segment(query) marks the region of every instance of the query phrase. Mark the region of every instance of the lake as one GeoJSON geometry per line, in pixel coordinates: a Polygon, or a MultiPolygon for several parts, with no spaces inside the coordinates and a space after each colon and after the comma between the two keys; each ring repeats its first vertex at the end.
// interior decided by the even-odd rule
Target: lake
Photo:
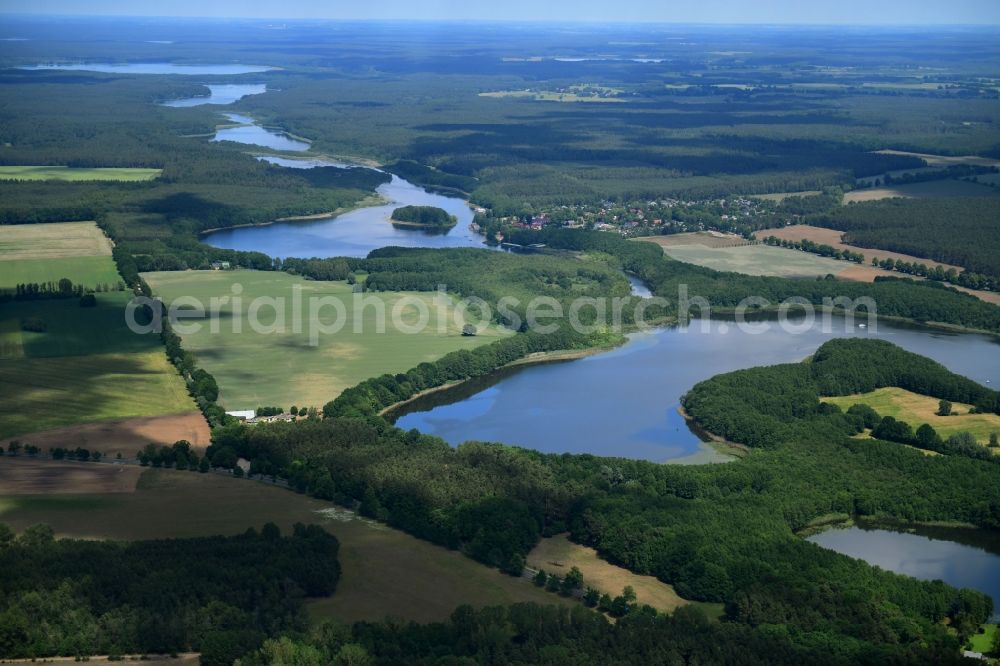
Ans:
{"type": "Polygon", "coordinates": [[[179,108],[206,105],[224,105],[231,104],[247,96],[266,93],[266,84],[205,84],[209,91],[209,95],[167,101],[162,103],[163,106],[179,108]]]}
{"type": "MultiPolygon", "coordinates": [[[[378,187],[376,192],[385,200],[385,204],[362,208],[325,219],[221,230],[205,236],[203,241],[215,247],[248,251],[262,251],[274,257],[321,257],[340,256],[363,257],[376,248],[390,246],[446,248],[451,247],[485,247],[483,237],[469,228],[474,216],[472,210],[463,199],[432,193],[393,174],[390,181],[378,187]],[[392,211],[403,205],[419,205],[440,207],[458,219],[458,223],[445,233],[409,228],[396,228],[389,221],[392,211]]],[[[341,162],[319,159],[301,160],[268,156],[260,158],[277,165],[295,168],[326,166],[349,167],[341,162]]]]}
{"type": "Polygon", "coordinates": [[[846,332],[842,318],[835,318],[833,332],[822,332],[818,323],[802,334],[788,334],[771,321],[770,331],[757,335],[740,332],[730,321],[693,321],[687,326],[659,329],[630,335],[627,343],[616,350],[578,360],[509,369],[474,383],[425,396],[401,408],[395,425],[436,435],[455,445],[468,440],[497,441],[550,453],[587,453],[664,462],[713,462],[727,459],[706,446],[678,413],[680,397],[698,382],[718,374],[748,367],[802,361],[831,337],[877,337],[936,360],[954,371],[982,383],[1000,381],[1000,345],[989,336],[940,332],[930,329],[879,322],[876,332],[855,327],[846,332]],[[701,333],[703,322],[709,330],[701,333]]]}
{"type": "Polygon", "coordinates": [[[994,622],[1000,617],[1000,535],[980,530],[948,528],[915,527],[909,532],[860,524],[854,527],[830,529],[808,537],[809,541],[843,554],[860,559],[887,570],[925,580],[940,579],[954,586],[972,588],[990,595],[994,601],[994,622]]]}
{"type": "Polygon", "coordinates": [[[65,64],[45,64],[17,67],[23,70],[52,70],[85,71],[120,74],[164,74],[187,75],[234,75],[265,72],[275,68],[260,65],[220,64],[191,65],[162,62],[150,63],[87,63],[65,64]]]}
{"type": "Polygon", "coordinates": [[[212,141],[228,141],[265,147],[280,151],[301,152],[308,150],[311,144],[308,142],[295,139],[282,132],[267,129],[259,125],[252,117],[234,113],[224,114],[229,121],[237,125],[218,129],[212,141]]]}

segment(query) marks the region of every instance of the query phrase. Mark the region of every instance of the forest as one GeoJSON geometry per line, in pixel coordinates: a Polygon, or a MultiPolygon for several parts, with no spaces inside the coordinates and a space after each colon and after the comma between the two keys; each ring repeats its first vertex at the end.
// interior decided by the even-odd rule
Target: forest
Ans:
{"type": "MultiPolygon", "coordinates": [[[[891,442],[853,440],[862,417],[819,406],[820,389],[840,392],[888,382],[919,386],[929,394],[996,401],[996,394],[886,343],[853,340],[829,342],[817,352],[812,364],[764,368],[721,376],[693,389],[684,402],[693,416],[712,430],[758,447],[750,457],[726,465],[689,467],[580,455],[547,455],[503,445],[469,442],[455,448],[434,437],[395,429],[378,416],[378,408],[426,385],[483,372],[470,355],[460,353],[400,375],[370,380],[325,407],[325,420],[217,429],[212,451],[227,449],[254,461],[257,471],[286,477],[293,489],[356,507],[363,513],[516,575],[522,568],[525,554],[541,536],[569,531],[575,541],[592,546],[612,562],[671,583],[685,598],[725,602],[727,620],[747,626],[784,624],[804,646],[825,635],[865,651],[875,644],[898,655],[953,641],[938,623],[946,617],[961,639],[992,612],[989,597],[882,571],[803,541],[793,534],[821,515],[843,513],[913,520],[957,520],[995,529],[1000,526],[1000,479],[995,465],[956,454],[930,458],[891,442]]],[[[493,344],[499,355],[508,340],[493,344]]],[[[528,341],[530,333],[512,339],[528,341]]]]}
{"type": "Polygon", "coordinates": [[[312,666],[334,663],[360,663],[367,658],[380,665],[403,661],[414,664],[464,663],[507,663],[603,665],[608,664],[727,664],[735,666],[801,664],[828,665],[910,663],[958,664],[961,660],[947,644],[935,643],[921,649],[871,645],[864,642],[816,636],[808,642],[780,627],[770,625],[754,626],[712,622],[697,607],[685,606],[668,616],[642,610],[612,624],[604,617],[580,607],[570,609],[523,604],[474,609],[460,606],[446,622],[423,625],[390,623],[359,623],[350,628],[328,624],[299,640],[286,637],[266,641],[260,650],[239,660],[240,666],[265,666],[278,663],[312,666]]]}
{"type": "Polygon", "coordinates": [[[16,537],[0,523],[0,658],[31,659],[55,655],[83,657],[100,654],[201,652],[201,664],[221,666],[256,648],[265,638],[286,632],[301,631],[308,625],[302,604],[306,598],[332,595],[339,577],[338,540],[316,526],[295,525],[292,535],[282,536],[278,527],[270,523],[235,537],[210,537],[129,542],[54,539],[51,527],[37,524],[16,537]]]}
{"type": "Polygon", "coordinates": [[[944,199],[893,199],[852,204],[810,218],[810,224],[845,231],[844,242],[864,248],[875,248],[902,253],[960,266],[970,272],[983,274],[993,280],[1000,278],[1000,235],[996,234],[997,203],[989,198],[948,198],[944,199]]]}

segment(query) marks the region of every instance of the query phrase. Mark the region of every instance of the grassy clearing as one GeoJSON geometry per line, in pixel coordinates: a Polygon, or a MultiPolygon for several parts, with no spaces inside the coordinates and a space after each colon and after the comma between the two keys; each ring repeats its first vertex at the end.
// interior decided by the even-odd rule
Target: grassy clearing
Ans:
{"type": "Polygon", "coordinates": [[[566,535],[562,534],[542,540],[529,554],[527,561],[528,566],[562,577],[575,566],[582,572],[585,584],[613,597],[620,594],[625,586],[631,586],[635,589],[638,603],[651,605],[661,611],[669,612],[689,602],[679,596],[671,585],[662,582],[652,576],[641,576],[601,559],[594,549],[571,542],[566,535]]]}
{"type": "Polygon", "coordinates": [[[20,358],[0,360],[0,393],[6,397],[0,404],[0,438],[109,419],[163,415],[194,412],[196,408],[181,378],[167,360],[161,348],[144,352],[100,354],[54,358],[20,358]]]}
{"type": "MultiPolygon", "coordinates": [[[[242,286],[241,300],[242,330],[234,330],[234,311],[231,302],[221,307],[218,330],[215,334],[206,320],[199,331],[189,334],[181,333],[185,347],[197,356],[201,365],[215,376],[221,388],[220,400],[230,409],[252,408],[261,405],[322,405],[364,379],[390,372],[400,372],[458,349],[468,349],[493,341],[505,333],[493,327],[474,337],[462,337],[460,326],[454,323],[452,307],[444,308],[447,319],[442,333],[438,331],[438,313],[430,293],[389,293],[363,294],[383,302],[388,315],[411,299],[429,306],[430,320],[421,333],[409,334],[394,327],[389,315],[383,333],[377,332],[375,307],[366,307],[356,314],[352,301],[352,287],[344,282],[307,281],[281,272],[235,271],[188,271],[145,274],[146,281],[168,303],[181,296],[193,296],[209,308],[211,298],[232,295],[234,286],[242,286]],[[247,316],[251,301],[258,297],[284,298],[279,310],[284,313],[284,331],[269,334],[252,331],[247,316]],[[318,309],[310,315],[310,297],[334,297],[345,302],[344,325],[338,333],[319,335],[316,346],[310,344],[310,331],[314,324],[331,325],[339,319],[334,307],[318,309]],[[302,286],[302,332],[294,332],[293,285],[302,286]]],[[[401,309],[403,326],[413,325],[418,319],[415,307],[401,309]]],[[[262,307],[259,318],[264,325],[275,322],[275,307],[262,307]]]]}
{"type": "Polygon", "coordinates": [[[42,181],[47,180],[76,181],[123,181],[132,182],[153,180],[161,174],[162,169],[150,168],[77,168],[61,166],[0,166],[0,180],[42,181]]]}
{"type": "Polygon", "coordinates": [[[836,274],[848,268],[852,264],[799,251],[762,245],[711,248],[699,245],[677,245],[664,247],[664,252],[671,258],[721,271],[729,271],[752,275],[811,278],[828,274],[836,274]]]}
{"type": "MultiPolygon", "coordinates": [[[[531,601],[544,604],[569,604],[576,603],[538,589],[525,580],[512,578],[477,563],[453,551],[433,545],[384,526],[359,519],[332,504],[259,483],[220,475],[150,469],[143,472],[135,492],[125,493],[50,497],[22,496],[0,497],[0,521],[17,530],[42,522],[49,524],[60,537],[121,539],[126,540],[235,534],[274,521],[286,534],[295,522],[320,524],[341,541],[340,561],[344,570],[335,596],[310,603],[310,613],[315,618],[333,617],[345,622],[382,619],[389,615],[408,621],[428,622],[446,619],[457,606],[466,603],[476,606],[497,605],[531,601]]],[[[23,461],[11,458],[3,461],[15,466],[23,461]]]]}
{"type": "Polygon", "coordinates": [[[868,404],[882,416],[889,416],[906,422],[915,428],[924,423],[931,425],[941,437],[946,438],[951,435],[963,431],[972,433],[980,443],[987,443],[991,432],[1000,433],[1000,415],[992,414],[969,414],[971,406],[957,403],[953,404],[952,416],[939,416],[935,413],[938,409],[938,400],[933,398],[894,387],[887,387],[863,394],[837,397],[827,397],[822,400],[839,406],[844,410],[855,404],[861,403],[868,404]]]}
{"type": "Polygon", "coordinates": [[[968,649],[985,654],[990,654],[993,650],[993,646],[995,638],[1000,631],[1000,627],[995,624],[988,624],[983,626],[983,633],[974,634],[969,640],[968,649]]]}
{"type": "Polygon", "coordinates": [[[845,204],[899,197],[910,198],[982,197],[998,196],[997,190],[981,184],[958,180],[950,179],[889,186],[854,190],[845,194],[843,200],[845,204]]]}

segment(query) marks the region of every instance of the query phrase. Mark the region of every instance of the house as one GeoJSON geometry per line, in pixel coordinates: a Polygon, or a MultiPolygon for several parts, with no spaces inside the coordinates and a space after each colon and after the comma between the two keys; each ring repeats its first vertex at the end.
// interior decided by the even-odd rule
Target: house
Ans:
{"type": "Polygon", "coordinates": [[[241,410],[227,411],[226,414],[237,418],[244,421],[255,418],[255,410],[251,409],[249,410],[241,410]]]}
{"type": "Polygon", "coordinates": [[[226,261],[213,261],[211,265],[212,270],[227,270],[231,268],[230,262],[226,261]]]}

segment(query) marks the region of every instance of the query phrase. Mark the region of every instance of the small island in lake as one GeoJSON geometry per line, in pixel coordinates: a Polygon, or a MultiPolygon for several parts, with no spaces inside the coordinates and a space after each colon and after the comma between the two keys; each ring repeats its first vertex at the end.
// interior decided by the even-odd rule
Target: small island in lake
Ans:
{"type": "Polygon", "coordinates": [[[391,218],[392,224],[398,226],[440,230],[449,229],[457,224],[457,217],[449,214],[441,208],[430,206],[423,206],[409,205],[394,209],[391,218]]]}

